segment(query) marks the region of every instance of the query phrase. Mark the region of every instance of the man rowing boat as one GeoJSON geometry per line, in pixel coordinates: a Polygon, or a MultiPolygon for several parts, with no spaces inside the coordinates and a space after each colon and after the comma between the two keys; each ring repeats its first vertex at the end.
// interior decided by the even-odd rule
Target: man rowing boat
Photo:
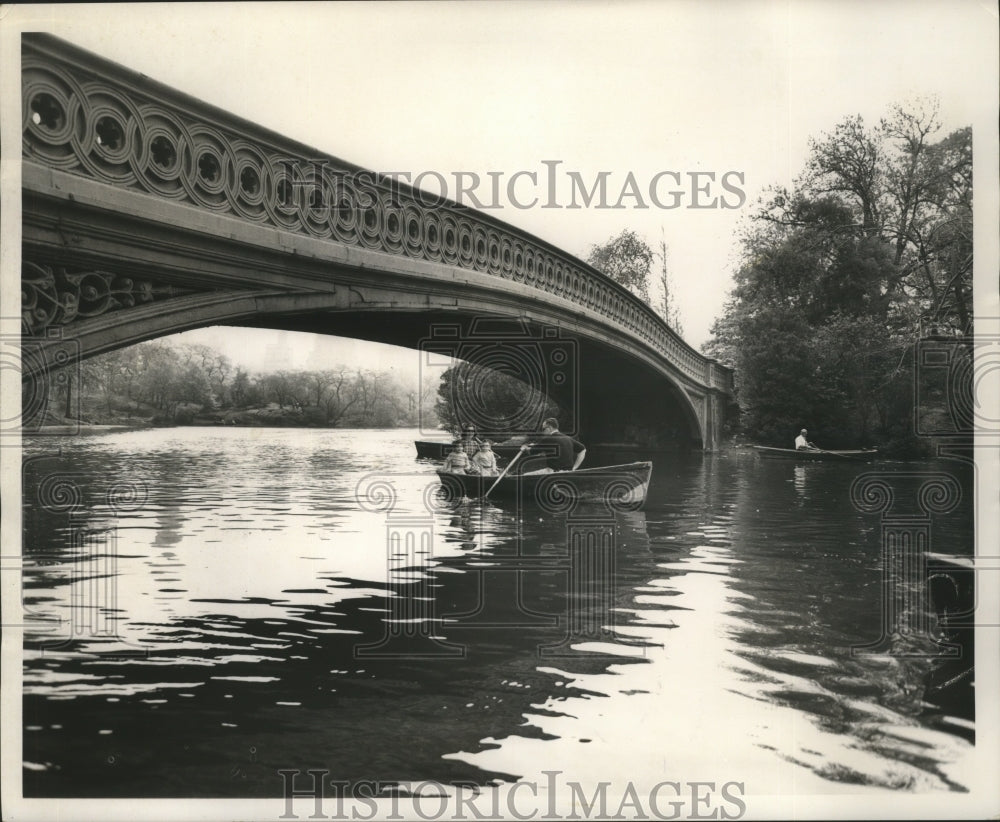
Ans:
{"type": "Polygon", "coordinates": [[[535,438],[534,442],[521,446],[521,454],[529,450],[531,455],[524,465],[523,475],[539,474],[575,470],[581,465],[586,455],[586,448],[582,443],[558,431],[558,421],[551,417],[544,420],[542,424],[542,435],[535,438]]]}
{"type": "Polygon", "coordinates": [[[795,440],[795,450],[821,450],[806,439],[807,429],[802,429],[795,440]]]}

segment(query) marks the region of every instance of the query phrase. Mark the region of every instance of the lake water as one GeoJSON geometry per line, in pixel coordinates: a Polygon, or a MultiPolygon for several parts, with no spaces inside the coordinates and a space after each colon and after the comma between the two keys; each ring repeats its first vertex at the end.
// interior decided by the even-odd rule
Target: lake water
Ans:
{"type": "Polygon", "coordinates": [[[125,797],[281,797],[281,769],[323,769],[339,781],[544,782],[551,771],[584,782],[740,781],[748,794],[965,791],[975,738],[970,661],[950,659],[922,585],[909,578],[907,594],[883,585],[882,552],[887,533],[922,533],[913,544],[943,554],[972,554],[972,471],[962,463],[795,464],[738,453],[655,456],[649,499],[641,511],[442,500],[431,463],[415,460],[415,431],[281,430],[181,428],[27,441],[24,475],[24,787],[26,796],[125,797]],[[852,482],[868,471],[884,475],[861,501],[851,499],[852,482]],[[920,493],[931,473],[943,474],[947,501],[920,493]],[[887,612],[908,628],[883,641],[887,612]],[[893,490],[893,508],[879,512],[879,488],[893,490]]]}

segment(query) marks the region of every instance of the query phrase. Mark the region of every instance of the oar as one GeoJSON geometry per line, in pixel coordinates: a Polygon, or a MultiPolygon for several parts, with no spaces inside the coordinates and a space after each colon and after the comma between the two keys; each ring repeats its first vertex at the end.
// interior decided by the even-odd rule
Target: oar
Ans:
{"type": "Polygon", "coordinates": [[[489,494],[505,476],[516,461],[527,449],[523,447],[513,457],[500,475],[498,476],[496,480],[481,498],[485,499],[489,494]]]}
{"type": "Polygon", "coordinates": [[[814,446],[812,449],[820,453],[827,454],[839,458],[850,460],[851,457],[831,451],[825,450],[814,446]]]}

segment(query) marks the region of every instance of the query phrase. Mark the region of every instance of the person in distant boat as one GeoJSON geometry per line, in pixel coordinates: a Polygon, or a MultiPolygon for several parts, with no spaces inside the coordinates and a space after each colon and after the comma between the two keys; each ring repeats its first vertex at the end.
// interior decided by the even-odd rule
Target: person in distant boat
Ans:
{"type": "Polygon", "coordinates": [[[468,473],[468,469],[470,465],[470,460],[464,448],[462,441],[457,441],[453,444],[451,453],[445,458],[443,470],[447,472],[461,474],[468,473]]]}
{"type": "Polygon", "coordinates": [[[532,443],[521,446],[521,452],[529,451],[528,457],[523,466],[522,474],[536,474],[576,470],[582,463],[586,455],[586,447],[580,442],[558,431],[558,420],[550,417],[542,422],[542,435],[534,438],[532,443]]]}
{"type": "Polygon", "coordinates": [[[479,451],[471,458],[470,472],[485,476],[495,476],[499,473],[496,461],[496,456],[492,450],[490,441],[484,441],[481,445],[479,451]]]}
{"type": "Polygon", "coordinates": [[[802,429],[795,440],[795,450],[819,450],[817,447],[807,440],[807,429],[802,429]]]}
{"type": "Polygon", "coordinates": [[[482,442],[476,435],[476,427],[471,423],[466,423],[462,429],[460,442],[463,449],[466,454],[470,459],[478,453],[482,442]]]}

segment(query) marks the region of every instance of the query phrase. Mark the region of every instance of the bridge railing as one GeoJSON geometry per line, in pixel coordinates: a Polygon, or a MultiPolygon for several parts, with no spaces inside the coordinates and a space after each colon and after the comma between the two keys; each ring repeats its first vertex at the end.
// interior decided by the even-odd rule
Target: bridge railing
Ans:
{"type": "Polygon", "coordinates": [[[723,365],[714,359],[709,361],[709,387],[719,390],[725,393],[732,394],[734,386],[732,369],[723,365]]]}
{"type": "Polygon", "coordinates": [[[284,231],[476,271],[534,288],[571,301],[606,318],[611,324],[639,339],[700,386],[721,388],[730,384],[724,369],[686,344],[649,306],[589,265],[530,234],[467,207],[321,153],[50,36],[25,34],[22,47],[23,157],[26,161],[284,231]]]}

